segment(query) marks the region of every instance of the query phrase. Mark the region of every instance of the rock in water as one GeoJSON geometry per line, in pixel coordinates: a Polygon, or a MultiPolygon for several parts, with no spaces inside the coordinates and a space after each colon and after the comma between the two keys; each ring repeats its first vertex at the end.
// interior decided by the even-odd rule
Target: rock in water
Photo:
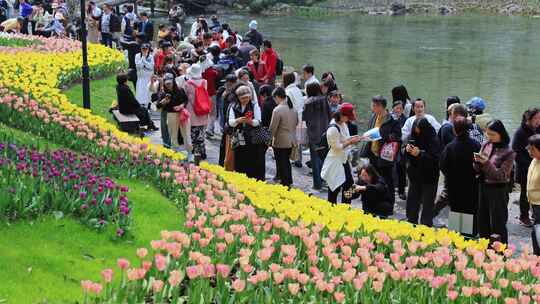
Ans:
{"type": "Polygon", "coordinates": [[[407,11],[406,8],[405,4],[395,2],[393,3],[392,4],[390,8],[392,17],[393,16],[401,16],[405,15],[407,11]]]}

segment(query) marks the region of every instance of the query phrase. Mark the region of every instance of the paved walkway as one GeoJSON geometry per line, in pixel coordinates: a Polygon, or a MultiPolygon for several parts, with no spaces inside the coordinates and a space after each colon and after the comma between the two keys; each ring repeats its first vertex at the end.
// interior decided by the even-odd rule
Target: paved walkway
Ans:
{"type": "MultiPolygon", "coordinates": [[[[514,244],[519,247],[524,243],[532,250],[530,237],[531,229],[523,226],[519,224],[519,206],[512,202],[519,200],[519,192],[514,192],[510,194],[508,227],[510,243],[514,244]]],[[[327,198],[327,191],[317,191],[312,189],[311,169],[305,166],[301,168],[297,168],[293,166],[293,186],[307,193],[323,198],[327,198]]],[[[208,159],[206,161],[210,163],[217,164],[219,159],[219,150],[220,140],[216,139],[208,140],[207,138],[206,143],[207,155],[208,159]]],[[[272,157],[272,153],[266,153],[266,178],[268,183],[273,183],[272,179],[275,175],[275,162],[272,157]]],[[[406,219],[405,210],[406,203],[396,195],[396,205],[394,209],[395,213],[392,218],[399,220],[406,219]]],[[[446,226],[449,209],[445,208],[434,221],[435,226],[446,226]]],[[[162,144],[160,132],[150,133],[151,143],[162,144]]],[[[156,125],[159,126],[159,113],[153,113],[152,117],[156,125]]],[[[361,201],[358,199],[352,202],[353,207],[361,209],[361,201]]],[[[309,159],[309,155],[303,155],[303,164],[309,159]]]]}

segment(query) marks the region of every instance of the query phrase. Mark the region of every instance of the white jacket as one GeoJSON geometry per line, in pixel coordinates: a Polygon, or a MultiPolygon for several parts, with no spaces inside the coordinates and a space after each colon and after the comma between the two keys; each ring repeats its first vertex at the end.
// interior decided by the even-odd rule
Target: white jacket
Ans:
{"type": "Polygon", "coordinates": [[[285,88],[286,94],[291,100],[293,104],[294,109],[297,111],[299,121],[302,121],[302,111],[303,113],[304,106],[306,99],[301,90],[295,84],[291,84],[285,88]]]}
{"type": "MultiPolygon", "coordinates": [[[[339,133],[337,128],[333,127],[329,127],[326,133],[328,144],[330,149],[324,161],[321,173],[321,178],[326,181],[330,190],[333,191],[343,184],[346,181],[345,172],[343,165],[346,164],[348,165],[347,161],[350,150],[350,146],[345,148],[343,145],[350,137],[349,131],[346,123],[338,124],[339,129],[339,133]]],[[[333,118],[330,124],[336,124],[335,120],[333,118]]]]}
{"type": "MultiPolygon", "coordinates": [[[[403,127],[402,128],[402,140],[404,143],[407,142],[411,134],[413,125],[415,121],[417,118],[417,116],[410,116],[406,121],[403,127]]],[[[441,126],[438,122],[433,116],[428,114],[424,114],[424,116],[434,128],[437,135],[441,126]]]]}

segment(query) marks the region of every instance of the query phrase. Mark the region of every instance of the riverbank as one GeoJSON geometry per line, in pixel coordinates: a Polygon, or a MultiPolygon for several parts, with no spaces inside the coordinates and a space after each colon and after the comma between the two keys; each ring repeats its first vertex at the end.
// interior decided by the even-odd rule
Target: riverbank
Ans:
{"type": "Polygon", "coordinates": [[[464,15],[468,14],[505,15],[535,16],[540,15],[540,2],[533,0],[516,0],[512,1],[496,0],[437,0],[433,1],[397,0],[393,1],[381,0],[306,0],[294,2],[283,0],[240,0],[234,2],[231,6],[235,12],[247,12],[264,15],[305,15],[310,16],[350,14],[383,15],[400,16],[405,15],[464,15]]]}

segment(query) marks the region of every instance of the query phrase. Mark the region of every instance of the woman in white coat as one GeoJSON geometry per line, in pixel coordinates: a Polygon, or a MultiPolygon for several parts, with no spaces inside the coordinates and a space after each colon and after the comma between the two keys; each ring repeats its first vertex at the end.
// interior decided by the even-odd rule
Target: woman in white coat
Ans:
{"type": "Polygon", "coordinates": [[[135,58],[135,62],[137,74],[136,93],[136,98],[143,108],[147,108],[151,102],[151,93],[148,87],[152,77],[154,70],[154,56],[150,52],[150,44],[143,44],[141,47],[141,53],[136,54],[135,58]]]}
{"type": "Polygon", "coordinates": [[[327,182],[329,188],[328,197],[328,201],[334,204],[337,203],[337,198],[341,189],[342,193],[342,198],[341,203],[351,204],[351,197],[344,194],[352,187],[354,183],[351,166],[348,160],[348,156],[350,151],[350,146],[360,141],[361,136],[350,136],[347,125],[347,121],[354,121],[356,118],[354,107],[351,103],[343,103],[334,114],[326,133],[328,144],[330,149],[324,161],[321,173],[321,178],[327,182]]]}

